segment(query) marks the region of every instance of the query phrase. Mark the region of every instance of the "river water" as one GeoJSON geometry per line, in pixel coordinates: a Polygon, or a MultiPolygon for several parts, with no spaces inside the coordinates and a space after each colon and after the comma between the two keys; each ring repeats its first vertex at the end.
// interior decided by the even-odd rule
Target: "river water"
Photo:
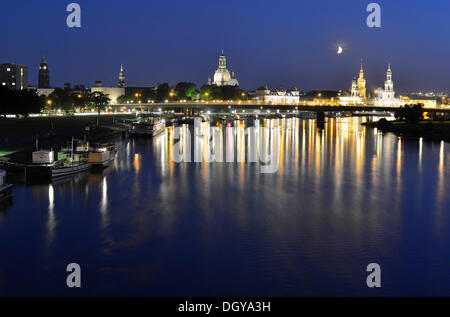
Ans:
{"type": "MultiPolygon", "coordinates": [[[[288,119],[260,122],[261,126],[272,127],[279,137],[276,148],[279,159],[276,171],[263,174],[261,162],[245,162],[245,136],[237,132],[233,138],[226,127],[218,127],[224,149],[232,148],[234,162],[177,162],[171,149],[178,141],[172,127],[155,139],[117,140],[119,150],[114,166],[99,172],[90,172],[45,184],[15,184],[13,205],[0,212],[0,296],[333,296],[450,295],[450,144],[402,138],[360,126],[363,118],[328,119],[324,129],[318,129],[315,120],[288,119]],[[66,265],[77,262],[81,267],[82,288],[70,289],[66,286],[66,265]],[[382,288],[370,289],[366,284],[368,263],[378,263],[381,269],[382,288]]],[[[182,135],[181,149],[186,146],[182,135]]]]}

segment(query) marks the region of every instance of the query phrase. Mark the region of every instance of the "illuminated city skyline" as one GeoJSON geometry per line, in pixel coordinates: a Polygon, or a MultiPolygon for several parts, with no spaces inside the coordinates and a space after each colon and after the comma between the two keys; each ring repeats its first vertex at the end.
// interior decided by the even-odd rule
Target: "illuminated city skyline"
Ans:
{"type": "Polygon", "coordinates": [[[450,44],[444,40],[450,29],[446,22],[446,14],[450,9],[450,3],[441,2],[425,7],[422,1],[379,1],[382,8],[382,28],[370,29],[365,24],[367,3],[356,1],[339,2],[328,0],[317,3],[286,1],[275,7],[272,2],[260,1],[257,6],[250,2],[228,1],[226,6],[214,1],[199,1],[194,4],[177,1],[173,3],[140,1],[124,7],[120,1],[78,1],[83,9],[83,23],[80,29],[70,29],[65,26],[66,15],[64,5],[56,6],[53,1],[46,0],[20,7],[8,2],[1,2],[0,9],[9,13],[0,23],[1,28],[8,29],[0,58],[2,63],[28,64],[30,84],[37,85],[37,74],[41,58],[45,55],[51,65],[53,84],[60,87],[66,82],[92,85],[98,79],[109,85],[117,83],[117,66],[123,63],[127,68],[128,82],[133,85],[156,85],[159,81],[174,84],[180,81],[191,81],[200,86],[214,72],[218,54],[222,47],[233,62],[232,69],[238,73],[240,86],[249,90],[265,85],[272,87],[297,87],[302,90],[323,89],[346,89],[363,55],[368,91],[378,87],[369,84],[383,82],[386,71],[381,66],[390,62],[395,66],[396,80],[400,83],[399,92],[422,91],[448,91],[450,68],[447,59],[450,44]],[[13,29],[9,27],[19,15],[26,22],[13,29]],[[336,54],[338,45],[345,49],[342,54],[336,54]],[[421,45],[425,41],[431,45],[421,45]]]}

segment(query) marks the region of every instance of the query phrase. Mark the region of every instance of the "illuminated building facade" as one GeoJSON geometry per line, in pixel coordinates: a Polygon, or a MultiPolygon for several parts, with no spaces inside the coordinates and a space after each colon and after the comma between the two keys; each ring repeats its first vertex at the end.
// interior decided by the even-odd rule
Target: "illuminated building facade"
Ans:
{"type": "Polygon", "coordinates": [[[428,98],[424,97],[420,98],[411,98],[407,96],[400,96],[401,107],[402,106],[406,105],[419,104],[424,104],[422,105],[426,108],[436,108],[438,103],[436,98],[428,98]]]}
{"type": "Polygon", "coordinates": [[[125,94],[125,87],[103,87],[103,85],[101,81],[96,81],[95,86],[90,89],[91,93],[96,92],[100,92],[106,95],[110,98],[111,102],[111,104],[116,104],[117,102],[117,98],[125,94]]]}
{"type": "Polygon", "coordinates": [[[266,87],[257,89],[255,92],[258,100],[268,103],[276,105],[294,105],[299,104],[300,100],[300,95],[298,89],[294,88],[290,89],[291,90],[286,90],[279,88],[272,92],[267,86],[266,87]]]}
{"type": "MultiPolygon", "coordinates": [[[[359,79],[353,78],[350,91],[350,96],[347,95],[343,95],[339,96],[339,104],[342,105],[358,105],[363,103],[363,98],[361,98],[360,93],[359,79]]],[[[365,92],[365,79],[364,81],[364,94],[365,92]]]]}

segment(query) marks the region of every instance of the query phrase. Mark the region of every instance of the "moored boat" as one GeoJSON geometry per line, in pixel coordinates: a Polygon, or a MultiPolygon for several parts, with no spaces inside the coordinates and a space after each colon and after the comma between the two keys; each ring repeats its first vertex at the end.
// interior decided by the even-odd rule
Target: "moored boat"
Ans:
{"type": "Polygon", "coordinates": [[[145,136],[156,136],[160,134],[164,131],[165,131],[165,121],[159,119],[151,118],[147,120],[142,122],[136,123],[133,124],[129,130],[128,133],[130,137],[145,136]]]}
{"type": "Polygon", "coordinates": [[[99,145],[91,146],[88,158],[88,162],[91,167],[99,167],[103,168],[111,165],[115,158],[117,151],[115,144],[97,144],[99,145]]]}
{"type": "Polygon", "coordinates": [[[12,197],[12,191],[13,185],[11,184],[7,184],[6,181],[6,173],[5,171],[0,169],[0,202],[1,202],[12,197]]]}
{"type": "Polygon", "coordinates": [[[58,152],[58,161],[52,166],[51,171],[51,177],[53,178],[70,175],[82,172],[89,169],[88,157],[89,153],[88,149],[90,149],[84,145],[80,146],[77,145],[76,150],[74,148],[74,141],[73,137],[70,148],[63,149],[62,151],[58,152]]]}
{"type": "Polygon", "coordinates": [[[71,160],[64,160],[59,162],[52,167],[52,178],[54,178],[71,175],[85,171],[89,169],[89,164],[87,161],[71,162],[69,161],[71,160]]]}

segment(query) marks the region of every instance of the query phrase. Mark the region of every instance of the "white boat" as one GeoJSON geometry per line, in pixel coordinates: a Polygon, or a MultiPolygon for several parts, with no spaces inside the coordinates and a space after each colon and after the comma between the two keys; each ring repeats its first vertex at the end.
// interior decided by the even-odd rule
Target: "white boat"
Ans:
{"type": "Polygon", "coordinates": [[[52,178],[54,178],[71,175],[82,172],[88,170],[90,166],[88,162],[87,161],[73,162],[64,161],[62,162],[64,163],[55,165],[52,169],[52,178]]]}
{"type": "Polygon", "coordinates": [[[152,120],[133,124],[129,130],[128,132],[130,137],[137,136],[156,136],[160,134],[164,131],[165,131],[165,121],[163,120],[158,120],[154,119],[152,120]]]}
{"type": "Polygon", "coordinates": [[[77,152],[77,155],[75,155],[74,148],[74,140],[72,137],[72,142],[70,152],[70,157],[65,157],[57,161],[51,169],[51,174],[52,178],[60,177],[74,174],[79,173],[88,169],[89,169],[88,156],[88,152],[77,152]]]}

